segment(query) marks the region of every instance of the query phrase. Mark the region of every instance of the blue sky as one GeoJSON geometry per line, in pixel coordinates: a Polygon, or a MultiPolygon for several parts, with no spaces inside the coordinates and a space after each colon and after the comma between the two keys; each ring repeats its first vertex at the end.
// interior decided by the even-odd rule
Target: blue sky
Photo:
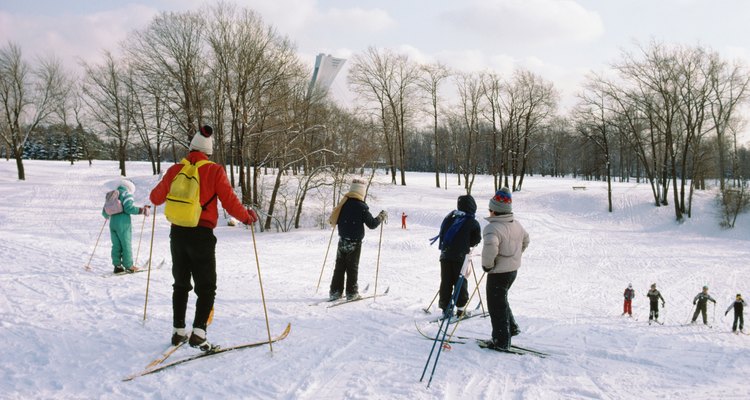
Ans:
{"type": "MultiPolygon", "coordinates": [[[[583,76],[590,71],[600,71],[619,58],[622,50],[635,50],[635,42],[646,43],[652,39],[670,43],[701,44],[720,52],[726,59],[741,59],[750,65],[750,35],[745,27],[750,19],[750,1],[741,0],[447,0],[237,0],[237,4],[256,9],[271,24],[297,44],[299,55],[313,64],[315,55],[320,52],[348,58],[370,46],[385,47],[407,53],[418,61],[440,61],[461,70],[494,70],[502,74],[521,66],[538,73],[555,84],[562,93],[564,101],[573,97],[583,76]]],[[[114,50],[128,32],[145,26],[157,12],[169,10],[199,9],[205,2],[190,0],[131,1],[96,0],[40,1],[0,0],[0,39],[19,43],[27,57],[54,53],[74,69],[79,60],[96,61],[104,49],[114,50]]],[[[334,87],[344,85],[343,79],[338,79],[334,87]]]]}

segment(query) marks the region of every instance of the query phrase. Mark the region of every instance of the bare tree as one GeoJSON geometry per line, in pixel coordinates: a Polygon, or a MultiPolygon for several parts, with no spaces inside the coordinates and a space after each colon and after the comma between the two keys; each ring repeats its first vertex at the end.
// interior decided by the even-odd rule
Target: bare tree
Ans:
{"type": "Polygon", "coordinates": [[[158,79],[166,85],[166,91],[169,101],[164,102],[183,135],[180,143],[187,144],[200,126],[204,113],[205,72],[207,60],[204,51],[204,37],[207,23],[197,12],[163,12],[152,20],[146,28],[131,35],[124,46],[133,67],[147,75],[149,79],[158,79]]]}
{"type": "Polygon", "coordinates": [[[421,67],[422,73],[419,78],[418,85],[429,97],[431,109],[430,109],[433,125],[434,151],[434,160],[436,187],[440,189],[440,145],[438,131],[438,116],[439,89],[442,82],[452,74],[449,68],[438,62],[433,64],[425,65],[421,67]]]}
{"type": "Polygon", "coordinates": [[[0,119],[0,136],[9,148],[16,161],[18,180],[25,180],[25,172],[23,162],[24,147],[30,133],[49,117],[59,102],[63,77],[62,69],[58,60],[54,58],[40,59],[36,68],[30,67],[22,58],[22,52],[20,47],[13,43],[9,43],[0,50],[0,101],[2,109],[2,119],[0,119]]]}
{"type": "Polygon", "coordinates": [[[86,96],[85,100],[91,112],[93,120],[100,125],[105,135],[112,138],[115,142],[121,175],[126,177],[126,167],[125,162],[128,156],[127,151],[132,125],[132,94],[126,82],[132,72],[126,68],[121,61],[116,60],[110,52],[105,52],[103,64],[97,65],[85,64],[86,77],[83,91],[86,96]]]}

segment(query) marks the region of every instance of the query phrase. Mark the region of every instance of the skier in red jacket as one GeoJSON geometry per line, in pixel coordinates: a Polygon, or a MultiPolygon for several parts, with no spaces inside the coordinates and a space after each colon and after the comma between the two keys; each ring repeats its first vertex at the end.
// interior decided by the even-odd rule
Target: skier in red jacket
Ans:
{"type": "MultiPolygon", "coordinates": [[[[216,265],[215,252],[216,238],[213,233],[218,218],[217,205],[217,197],[227,213],[246,224],[252,224],[258,220],[257,214],[251,209],[246,209],[235,194],[228,180],[223,166],[209,162],[198,169],[200,180],[200,203],[203,209],[197,227],[186,227],[172,224],[170,234],[170,244],[172,259],[172,274],[174,279],[172,300],[173,308],[173,327],[172,344],[176,345],[187,340],[185,317],[192,276],[195,285],[196,305],[192,334],[189,339],[189,344],[204,351],[211,351],[214,347],[206,338],[207,323],[214,304],[216,288],[216,265]]],[[[194,164],[201,160],[207,160],[213,151],[212,128],[205,124],[192,139],[189,147],[190,151],[186,158],[189,162],[194,164]]],[[[165,203],[172,181],[182,168],[183,164],[175,164],[168,169],[163,178],[151,192],[150,199],[153,204],[158,205],[165,203]]]]}
{"type": "Polygon", "coordinates": [[[632,300],[635,296],[634,290],[632,286],[632,284],[629,284],[627,288],[625,289],[624,294],[624,302],[623,315],[627,314],[632,317],[632,300]]]}

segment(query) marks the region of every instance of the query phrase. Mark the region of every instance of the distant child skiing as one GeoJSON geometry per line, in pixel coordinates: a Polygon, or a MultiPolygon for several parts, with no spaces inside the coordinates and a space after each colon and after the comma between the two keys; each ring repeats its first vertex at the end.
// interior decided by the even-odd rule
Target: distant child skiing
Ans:
{"type": "MultiPolygon", "coordinates": [[[[453,292],[460,275],[465,259],[471,248],[476,246],[481,240],[481,228],[475,216],[477,206],[473,197],[469,195],[458,196],[457,203],[457,209],[448,214],[442,222],[438,236],[431,239],[433,243],[439,239],[441,278],[438,307],[443,311],[443,317],[450,318],[449,307],[453,292]]],[[[458,299],[455,305],[457,309],[456,316],[462,318],[468,298],[467,283],[465,281],[460,287],[458,299]]]]}
{"type": "Polygon", "coordinates": [[[734,302],[732,302],[725,312],[725,317],[730,310],[734,309],[734,318],[732,328],[732,332],[736,332],[739,324],[739,331],[744,333],[744,314],[743,316],[744,307],[746,304],[742,298],[741,294],[738,293],[734,302]]]}
{"type": "Polygon", "coordinates": [[[386,211],[381,210],[377,217],[373,217],[369,211],[369,206],[365,203],[366,189],[366,182],[359,179],[354,179],[351,184],[350,189],[336,207],[329,219],[329,223],[338,226],[339,241],[337,251],[337,256],[328,298],[332,301],[341,298],[345,289],[348,300],[354,300],[360,297],[358,290],[358,269],[362,242],[365,233],[364,225],[371,229],[375,229],[388,218],[386,211]]]}
{"type": "Polygon", "coordinates": [[[699,313],[702,314],[703,323],[708,326],[707,315],[707,306],[708,300],[716,304],[716,301],[708,293],[708,286],[703,286],[702,291],[694,297],[693,305],[697,305],[694,313],[692,319],[691,323],[695,323],[698,317],[699,313]]]}
{"type": "Polygon", "coordinates": [[[513,316],[508,300],[508,293],[517,275],[517,271],[521,267],[522,255],[530,243],[529,235],[513,214],[511,191],[507,188],[501,188],[489,201],[489,217],[485,218],[489,223],[483,230],[482,268],[488,273],[486,284],[486,297],[492,325],[492,339],[484,343],[489,349],[506,350],[511,347],[511,337],[517,335],[520,331],[513,316]]]}
{"type": "Polygon", "coordinates": [[[401,225],[402,229],[406,229],[406,222],[407,216],[404,211],[403,213],[402,211],[401,222],[402,223],[401,225]]]}
{"type": "Polygon", "coordinates": [[[660,323],[658,319],[659,317],[659,299],[661,299],[663,308],[665,305],[665,301],[660,292],[656,289],[656,285],[657,284],[653,283],[650,289],[647,293],[650,303],[649,320],[650,325],[652,320],[657,321],[655,322],[660,323]]]}
{"type": "Polygon", "coordinates": [[[628,286],[624,292],[624,298],[623,315],[627,314],[632,317],[632,301],[635,296],[635,293],[632,284],[628,284],[628,286]]]}
{"type": "Polygon", "coordinates": [[[111,255],[112,263],[114,267],[113,273],[132,273],[138,271],[138,267],[134,265],[132,254],[131,237],[132,239],[132,227],[130,215],[144,214],[145,216],[149,215],[150,206],[138,207],[134,205],[133,195],[135,192],[135,186],[132,181],[123,178],[116,189],[117,193],[111,192],[114,196],[108,196],[102,211],[102,216],[110,221],[110,230],[112,246],[111,255]]]}

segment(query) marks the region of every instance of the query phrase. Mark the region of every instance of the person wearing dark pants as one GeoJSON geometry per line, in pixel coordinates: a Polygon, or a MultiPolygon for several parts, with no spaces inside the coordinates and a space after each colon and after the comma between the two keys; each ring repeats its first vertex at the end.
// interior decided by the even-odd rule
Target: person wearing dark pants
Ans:
{"type": "Polygon", "coordinates": [[[513,214],[511,191],[507,188],[501,188],[489,202],[490,216],[485,219],[490,223],[483,230],[482,268],[488,273],[487,281],[486,294],[492,326],[492,338],[487,343],[487,347],[495,349],[506,350],[511,347],[511,337],[520,333],[512,313],[508,300],[508,293],[517,275],[517,271],[521,266],[521,256],[530,243],[529,235],[513,214]]]}
{"type": "Polygon", "coordinates": [[[189,294],[193,288],[191,284],[191,276],[194,282],[197,299],[193,327],[206,331],[208,319],[214,303],[216,290],[216,269],[215,252],[216,238],[210,228],[203,227],[189,228],[173,225],[170,234],[170,247],[173,261],[172,274],[174,279],[173,290],[173,327],[186,327],[185,318],[189,294]]]}
{"type": "MultiPolygon", "coordinates": [[[[193,165],[198,165],[200,215],[196,226],[181,226],[173,223],[170,232],[170,247],[172,256],[173,292],[173,331],[171,341],[172,345],[178,345],[186,341],[192,346],[204,351],[211,351],[215,346],[208,342],[206,331],[210,315],[214,305],[216,290],[216,263],[215,254],[216,238],[213,233],[218,221],[218,200],[230,215],[248,225],[258,221],[257,214],[251,209],[245,208],[237,197],[228,180],[223,166],[207,161],[213,150],[212,128],[205,124],[192,138],[189,147],[190,151],[183,161],[193,165]],[[191,284],[191,277],[195,285],[196,307],[192,331],[188,340],[185,317],[191,284]]],[[[172,183],[185,165],[181,162],[170,167],[149,195],[153,204],[158,205],[165,203],[172,187],[172,183]]]]}
{"type": "Polygon", "coordinates": [[[487,275],[486,294],[492,327],[492,337],[497,345],[498,343],[500,348],[506,348],[510,346],[510,338],[518,333],[519,329],[514,317],[508,301],[508,293],[510,288],[515,280],[517,275],[517,271],[502,273],[494,273],[487,275]],[[507,346],[502,345],[507,342],[507,346]]]}
{"type": "Polygon", "coordinates": [[[660,324],[659,319],[659,301],[661,298],[662,306],[663,308],[665,305],[665,301],[660,292],[656,287],[656,283],[653,283],[650,288],[646,295],[649,299],[650,308],[649,311],[649,324],[653,320],[660,324]]]}
{"type": "Polygon", "coordinates": [[[734,309],[734,318],[732,327],[732,331],[736,332],[739,326],[739,331],[744,333],[744,307],[746,304],[742,298],[741,294],[738,293],[734,302],[729,306],[725,312],[725,317],[730,310],[734,309]]]}
{"type": "Polygon", "coordinates": [[[354,300],[360,297],[358,290],[358,268],[365,225],[371,229],[375,229],[387,219],[387,213],[382,209],[376,218],[372,216],[365,201],[366,191],[366,182],[354,178],[349,190],[333,211],[328,223],[338,226],[339,239],[336,262],[329,292],[329,300],[333,301],[342,297],[345,288],[347,300],[354,300]]]}
{"type": "MultiPolygon", "coordinates": [[[[457,209],[448,214],[442,222],[438,236],[431,239],[433,243],[439,239],[441,275],[438,306],[443,312],[443,317],[450,317],[448,310],[453,291],[459,278],[464,262],[472,247],[476,246],[481,240],[481,228],[475,217],[477,207],[474,198],[469,195],[458,196],[457,203],[457,209]]],[[[463,316],[468,298],[468,280],[461,285],[456,304],[457,312],[457,317],[463,316]]]]}
{"type": "Polygon", "coordinates": [[[693,315],[691,323],[695,323],[697,319],[699,314],[702,314],[702,318],[704,325],[708,325],[707,318],[707,304],[709,300],[715,304],[716,302],[708,293],[708,286],[703,286],[702,292],[695,296],[693,303],[696,307],[695,311],[693,315]]]}
{"type": "Polygon", "coordinates": [[[353,240],[341,237],[338,243],[337,256],[331,285],[332,297],[341,298],[341,288],[345,288],[348,297],[354,298],[358,293],[358,268],[361,251],[362,242],[359,240],[353,240]]]}

